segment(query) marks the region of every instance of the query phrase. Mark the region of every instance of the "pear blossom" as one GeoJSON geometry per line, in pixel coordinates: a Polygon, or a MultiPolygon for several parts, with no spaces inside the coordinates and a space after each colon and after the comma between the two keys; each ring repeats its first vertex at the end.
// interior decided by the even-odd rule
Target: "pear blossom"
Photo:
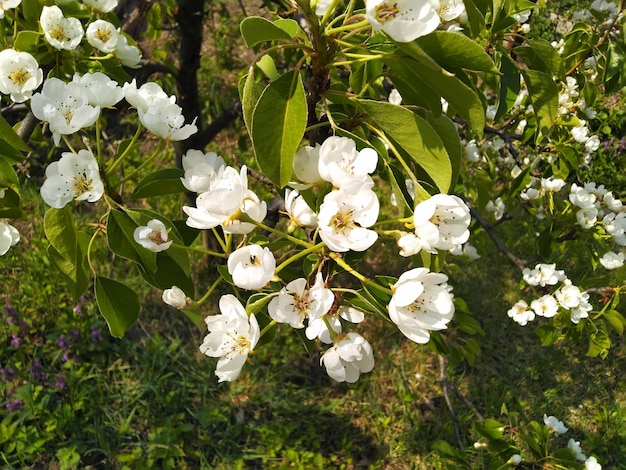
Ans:
{"type": "Polygon", "coordinates": [[[590,456],[590,457],[586,459],[584,463],[585,467],[585,470],[601,470],[602,466],[598,463],[596,457],[592,456],[590,456]]]}
{"type": "Polygon", "coordinates": [[[410,42],[417,38],[433,32],[440,24],[439,9],[439,3],[426,0],[400,0],[396,1],[384,0],[366,0],[366,14],[368,20],[375,31],[383,31],[395,41],[400,42],[410,42]]]}
{"type": "Polygon", "coordinates": [[[466,155],[467,159],[471,162],[478,162],[482,157],[476,141],[473,139],[467,143],[465,147],[466,155]]]}
{"type": "Polygon", "coordinates": [[[398,90],[394,88],[390,91],[388,99],[389,103],[399,106],[402,102],[402,97],[398,90]]]}
{"type": "Polygon", "coordinates": [[[297,189],[306,189],[319,183],[322,179],[319,173],[319,158],[320,144],[316,144],[314,147],[310,146],[305,146],[299,149],[295,154],[292,166],[294,175],[298,180],[300,182],[290,182],[290,186],[297,189]]]}
{"type": "Polygon", "coordinates": [[[99,19],[89,24],[86,31],[86,38],[89,44],[98,50],[104,53],[110,53],[116,50],[119,35],[115,26],[111,23],[107,21],[99,19]]]}
{"type": "Polygon", "coordinates": [[[318,223],[317,216],[302,197],[297,190],[293,190],[285,189],[285,210],[291,221],[290,229],[294,229],[298,226],[309,228],[316,228],[318,223]]]}
{"type": "Polygon", "coordinates": [[[584,143],[589,139],[588,133],[588,129],[585,124],[580,126],[574,127],[571,130],[571,132],[572,136],[576,142],[585,144],[584,143]]]}
{"type": "Polygon", "coordinates": [[[26,52],[19,52],[12,49],[5,49],[0,52],[0,93],[8,94],[13,102],[21,103],[29,99],[32,95],[33,91],[39,87],[43,81],[43,72],[35,58],[30,54],[26,52]]]}
{"type": "Polygon", "coordinates": [[[153,219],[147,223],[147,226],[140,226],[135,229],[133,235],[135,242],[147,249],[154,252],[160,252],[168,249],[172,244],[174,240],[169,240],[167,228],[161,220],[153,219]]]}
{"type": "Polygon", "coordinates": [[[509,459],[507,462],[509,464],[515,466],[519,465],[522,461],[522,458],[520,454],[513,454],[509,459]]]}
{"type": "Polygon", "coordinates": [[[533,321],[535,317],[533,310],[528,309],[528,304],[523,300],[521,300],[514,304],[512,308],[508,310],[507,315],[511,318],[521,326],[525,326],[529,321],[533,321]]]}
{"type": "Polygon", "coordinates": [[[555,416],[547,416],[547,414],[544,414],[543,419],[546,426],[553,431],[557,435],[563,434],[567,432],[568,428],[564,425],[562,421],[558,420],[555,416]]]}
{"type": "Polygon", "coordinates": [[[470,260],[476,260],[481,258],[481,256],[478,252],[476,248],[468,243],[457,246],[449,251],[451,255],[458,256],[466,256],[470,260]]]}
{"type": "Polygon", "coordinates": [[[577,222],[580,226],[586,229],[592,228],[597,222],[598,210],[595,206],[590,207],[582,209],[576,212],[576,216],[577,222]]]}
{"type": "Polygon", "coordinates": [[[429,340],[431,330],[441,330],[447,328],[447,324],[453,317],[455,310],[452,296],[446,283],[448,278],[445,274],[431,272],[426,268],[414,268],[402,274],[392,288],[393,295],[389,303],[388,308],[390,318],[407,338],[419,344],[426,344],[429,340]]]}
{"type": "Polygon", "coordinates": [[[310,340],[318,339],[325,344],[333,344],[333,338],[342,333],[342,325],[340,318],[348,322],[357,324],[363,321],[365,317],[363,312],[349,305],[340,305],[335,314],[328,313],[318,318],[309,318],[307,327],[305,331],[306,337],[310,340]]]}
{"type": "Polygon", "coordinates": [[[123,86],[125,100],[132,106],[139,110],[140,109],[145,113],[151,107],[156,106],[163,101],[166,100],[171,103],[175,103],[175,96],[169,96],[157,82],[146,82],[137,89],[136,78],[123,86]]]}
{"type": "Polygon", "coordinates": [[[582,209],[590,208],[594,206],[597,200],[596,196],[592,190],[592,186],[581,187],[574,183],[571,185],[570,190],[569,199],[571,203],[582,209]]]}
{"type": "Polygon", "coordinates": [[[246,190],[243,197],[242,202],[237,212],[221,223],[224,232],[234,234],[247,234],[253,231],[257,227],[254,223],[240,220],[240,217],[245,214],[253,220],[257,222],[262,222],[267,214],[267,205],[265,201],[260,201],[259,197],[251,190],[246,190]]]}
{"type": "Polygon", "coordinates": [[[256,244],[251,244],[238,249],[232,252],[228,258],[227,263],[228,271],[232,277],[233,283],[238,287],[249,290],[254,290],[263,288],[273,277],[276,266],[276,261],[271,251],[266,247],[262,247],[256,244]]]}
{"type": "Polygon", "coordinates": [[[113,52],[117,59],[125,66],[131,68],[140,68],[142,55],[138,47],[133,45],[129,44],[128,39],[125,34],[121,33],[121,31],[118,27],[118,38],[116,47],[113,52]]]}
{"type": "Polygon", "coordinates": [[[455,19],[460,17],[465,11],[465,6],[462,0],[439,0],[440,2],[438,13],[440,17],[443,22],[447,22],[455,19]]]}
{"type": "Polygon", "coordinates": [[[113,10],[118,4],[118,0],[83,0],[84,4],[93,8],[100,11],[100,12],[107,13],[113,10]]]}
{"type": "Polygon", "coordinates": [[[98,164],[92,153],[87,150],[81,150],[76,154],[69,152],[63,152],[60,161],[51,163],[46,169],[46,179],[40,189],[41,195],[45,202],[52,207],[60,209],[72,200],[94,202],[100,199],[104,193],[104,186],[100,178],[98,164]]]}
{"type": "Polygon", "coordinates": [[[607,192],[603,197],[603,202],[609,210],[615,212],[619,212],[622,210],[623,204],[620,199],[615,197],[612,192],[607,192]]]}
{"type": "Polygon", "coordinates": [[[436,253],[437,249],[444,250],[450,250],[465,243],[469,238],[470,233],[468,228],[471,218],[469,209],[463,201],[455,195],[437,194],[417,205],[414,212],[413,219],[416,237],[420,239],[422,249],[431,253],[436,253]]]}
{"type": "Polygon", "coordinates": [[[551,176],[548,178],[541,178],[541,187],[544,191],[549,192],[556,192],[562,189],[566,184],[564,180],[551,176]]]}
{"type": "Polygon", "coordinates": [[[200,351],[204,354],[211,357],[219,357],[215,373],[220,382],[235,380],[240,374],[241,370],[247,359],[249,353],[253,351],[260,337],[260,329],[254,313],[248,317],[245,309],[234,295],[229,294],[221,297],[219,301],[220,314],[206,317],[205,321],[209,332],[200,346],[200,351]]]}
{"type": "Polygon", "coordinates": [[[626,212],[620,212],[616,214],[614,213],[608,213],[603,219],[602,223],[607,233],[612,236],[614,242],[621,246],[626,246],[626,212]]]}
{"type": "Polygon", "coordinates": [[[220,173],[209,191],[201,193],[196,200],[196,207],[183,206],[183,210],[188,216],[186,224],[191,227],[201,229],[207,229],[216,227],[224,223],[239,210],[247,193],[247,167],[243,166],[239,171],[232,167],[226,167],[220,173]]]}
{"type": "Polygon", "coordinates": [[[18,243],[20,239],[20,235],[17,229],[11,225],[0,221],[0,257],[7,253],[10,248],[18,243]]]}
{"type": "Polygon", "coordinates": [[[325,287],[323,278],[321,272],[316,275],[315,283],[309,287],[306,279],[302,278],[296,279],[287,284],[280,292],[278,296],[273,298],[268,305],[268,312],[271,318],[280,323],[288,323],[291,327],[299,329],[304,327],[303,319],[313,320],[322,318],[322,316],[328,313],[332,306],[334,301],[334,296],[331,290],[325,287]]]}
{"type": "Polygon", "coordinates": [[[587,460],[587,457],[582,453],[582,449],[579,441],[574,441],[574,439],[570,438],[568,442],[568,447],[572,453],[573,453],[576,459],[583,462],[587,460]]]}
{"type": "Polygon", "coordinates": [[[624,264],[625,256],[623,252],[616,253],[612,252],[606,252],[599,260],[600,264],[606,269],[609,270],[621,268],[624,264]]]}
{"type": "Polygon", "coordinates": [[[172,286],[172,288],[164,290],[162,294],[162,299],[164,303],[177,309],[182,310],[188,307],[192,302],[190,298],[185,294],[183,290],[176,286],[172,286]]]}
{"type": "Polygon", "coordinates": [[[0,19],[3,19],[5,15],[5,12],[10,9],[13,9],[20,5],[21,1],[22,0],[0,0],[0,19]]]}
{"type": "Polygon", "coordinates": [[[506,208],[503,202],[501,197],[498,197],[495,201],[489,200],[485,207],[485,211],[492,213],[496,220],[500,220],[504,215],[506,208]]]}
{"type": "Polygon", "coordinates": [[[573,324],[578,324],[581,319],[588,318],[589,314],[593,307],[588,301],[589,297],[589,293],[584,292],[580,294],[579,300],[579,304],[575,307],[570,309],[570,319],[573,324]]]}
{"type": "Polygon", "coordinates": [[[182,183],[187,190],[198,193],[209,191],[225,169],[225,163],[223,158],[214,152],[205,153],[199,150],[189,149],[182,158],[182,164],[185,176],[180,178],[182,183]]]}
{"type": "Polygon", "coordinates": [[[319,211],[318,217],[319,233],[320,237],[332,251],[338,252],[355,251],[364,251],[373,245],[379,236],[376,232],[367,228],[376,222],[379,210],[379,202],[376,194],[372,191],[373,181],[362,181],[357,180],[350,184],[346,184],[340,189],[332,191],[326,195],[319,211]]]}
{"type": "Polygon", "coordinates": [[[321,17],[325,16],[328,11],[334,2],[336,0],[317,0],[315,6],[315,11],[316,15],[321,17]]]}
{"type": "Polygon", "coordinates": [[[74,50],[80,43],[84,34],[83,26],[78,18],[68,18],[64,17],[63,12],[57,5],[53,6],[44,6],[40,18],[40,23],[42,27],[46,41],[53,47],[60,50],[74,50]]]}
{"type": "Polygon", "coordinates": [[[544,287],[547,285],[556,285],[557,283],[566,279],[564,271],[560,270],[556,270],[556,264],[540,264],[542,263],[536,265],[534,269],[525,268],[522,272],[523,278],[526,283],[532,286],[540,286],[544,287]]]}
{"type": "Polygon", "coordinates": [[[124,90],[118,83],[110,78],[105,74],[101,72],[94,73],[87,73],[81,76],[75,74],[72,82],[80,84],[86,90],[87,96],[88,104],[92,106],[107,107],[112,107],[124,98],[124,90]]]}
{"type": "Polygon", "coordinates": [[[100,115],[100,107],[89,105],[89,96],[84,86],[75,82],[65,83],[59,79],[54,77],[45,81],[41,92],[33,95],[31,99],[31,109],[36,118],[49,123],[55,145],[59,144],[61,135],[67,135],[72,134],[83,128],[93,125],[100,115]]]}
{"type": "Polygon", "coordinates": [[[318,170],[321,178],[332,183],[336,187],[340,188],[341,186],[350,182],[355,178],[360,179],[368,179],[370,174],[375,170],[378,160],[378,154],[373,148],[365,148],[360,151],[356,150],[356,143],[351,138],[343,137],[331,136],[323,142],[319,150],[319,157],[318,170]]]}
{"type": "Polygon", "coordinates": [[[554,317],[558,311],[559,307],[555,298],[551,294],[547,294],[537,299],[533,300],[530,305],[533,310],[537,316],[542,316],[547,318],[554,317]]]}
{"type": "Polygon", "coordinates": [[[365,373],[370,372],[373,368],[375,363],[371,346],[362,336],[357,333],[351,332],[344,336],[332,347],[323,354],[320,360],[320,365],[324,365],[329,376],[337,382],[342,382],[355,383],[359,378],[361,373],[365,373]]]}
{"type": "Polygon", "coordinates": [[[137,109],[139,118],[142,124],[152,133],[164,139],[171,141],[177,141],[184,140],[199,130],[195,124],[197,118],[194,118],[191,124],[185,124],[185,118],[182,113],[182,108],[176,104],[166,100],[159,100],[145,111],[141,108],[137,109]]]}
{"type": "Polygon", "coordinates": [[[558,302],[563,308],[568,309],[572,309],[579,306],[581,299],[582,294],[579,288],[575,286],[570,283],[567,283],[555,292],[555,296],[558,302]]]}

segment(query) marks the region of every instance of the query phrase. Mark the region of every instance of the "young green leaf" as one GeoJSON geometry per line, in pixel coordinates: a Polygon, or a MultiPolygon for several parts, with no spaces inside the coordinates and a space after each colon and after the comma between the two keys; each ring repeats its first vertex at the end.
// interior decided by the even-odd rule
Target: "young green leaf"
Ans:
{"type": "Polygon", "coordinates": [[[101,276],[97,276],[95,280],[95,294],[98,307],[101,313],[107,322],[111,335],[118,338],[123,337],[125,333],[135,322],[138,319],[140,307],[139,299],[135,291],[120,282],[101,276]]]}

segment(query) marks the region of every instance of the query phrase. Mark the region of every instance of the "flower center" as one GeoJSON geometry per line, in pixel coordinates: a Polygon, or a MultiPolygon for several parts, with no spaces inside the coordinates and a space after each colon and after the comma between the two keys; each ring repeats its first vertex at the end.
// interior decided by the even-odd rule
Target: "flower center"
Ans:
{"type": "Polygon", "coordinates": [[[112,35],[110,30],[108,29],[98,29],[95,34],[95,37],[102,42],[105,43],[110,40],[112,35]]]}
{"type": "Polygon", "coordinates": [[[226,344],[223,345],[223,350],[226,350],[225,358],[231,359],[237,356],[243,355],[248,353],[251,348],[251,344],[247,336],[237,334],[236,330],[234,333],[228,333],[228,336],[230,336],[230,341],[227,340],[226,344]]]}
{"type": "Polygon", "coordinates": [[[73,188],[74,192],[77,197],[85,193],[93,190],[93,180],[87,178],[83,175],[82,175],[74,179],[73,188]]]}
{"type": "Polygon", "coordinates": [[[379,23],[384,24],[395,19],[400,12],[397,2],[389,3],[391,2],[384,2],[375,7],[375,18],[379,23]]]}
{"type": "Polygon", "coordinates": [[[306,291],[302,297],[294,294],[293,297],[294,300],[293,305],[294,310],[297,311],[300,316],[305,316],[310,309],[312,302],[308,295],[306,291]]]}
{"type": "Polygon", "coordinates": [[[336,214],[330,219],[330,226],[334,227],[335,233],[341,233],[341,235],[346,235],[347,232],[349,232],[356,227],[356,225],[353,219],[352,215],[354,211],[352,210],[345,211],[340,211],[336,214]]]}
{"type": "Polygon", "coordinates": [[[23,68],[20,68],[8,74],[9,79],[15,84],[19,86],[19,87],[23,87],[27,81],[32,77],[29,71],[23,68]]]}
{"type": "Polygon", "coordinates": [[[160,231],[152,231],[150,235],[147,238],[151,241],[157,245],[165,244],[167,240],[164,240],[162,236],[160,231]]]}
{"type": "Polygon", "coordinates": [[[54,39],[60,42],[63,42],[69,40],[68,36],[65,29],[62,25],[56,25],[49,30],[49,35],[54,39]]]}

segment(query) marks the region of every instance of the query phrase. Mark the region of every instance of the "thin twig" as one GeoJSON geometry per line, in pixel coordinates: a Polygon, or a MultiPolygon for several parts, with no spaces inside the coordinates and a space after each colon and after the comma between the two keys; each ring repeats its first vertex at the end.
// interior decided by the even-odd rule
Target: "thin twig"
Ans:
{"type": "Polygon", "coordinates": [[[492,225],[487,222],[473,207],[468,204],[472,216],[481,226],[490,237],[496,245],[499,251],[505,255],[511,262],[521,270],[525,268],[528,262],[519,258],[506,248],[506,247],[494,231],[492,225]]]}
{"type": "Polygon", "coordinates": [[[28,143],[28,141],[38,122],[39,122],[32,112],[28,112],[28,113],[24,118],[20,124],[17,133],[21,139],[28,143]]]}
{"type": "Polygon", "coordinates": [[[464,446],[462,440],[459,426],[459,422],[451,402],[449,395],[449,389],[451,388],[451,384],[447,378],[446,369],[447,362],[446,358],[442,355],[438,355],[440,368],[440,375],[439,379],[441,384],[444,397],[445,400],[452,419],[453,427],[454,425],[455,434],[459,448],[464,452],[464,446]]]}
{"type": "Polygon", "coordinates": [[[449,386],[455,394],[464,404],[476,417],[481,424],[483,423],[485,419],[472,402],[467,399],[459,390],[457,386],[453,383],[449,383],[449,386]]]}

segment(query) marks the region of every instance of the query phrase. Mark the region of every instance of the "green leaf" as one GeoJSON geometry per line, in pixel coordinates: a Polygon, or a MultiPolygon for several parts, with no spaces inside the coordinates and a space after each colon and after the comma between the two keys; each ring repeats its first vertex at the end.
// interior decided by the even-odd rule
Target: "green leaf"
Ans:
{"type": "MultiPolygon", "coordinates": [[[[31,150],[29,146],[18,135],[4,118],[0,115],[0,135],[3,141],[16,150],[27,152],[31,150]]],[[[20,161],[24,158],[23,154],[18,161],[20,161]]]]}
{"type": "Polygon", "coordinates": [[[107,322],[111,335],[118,338],[123,337],[125,333],[135,322],[138,319],[140,307],[139,299],[135,291],[120,282],[107,278],[98,275],[95,280],[95,294],[98,307],[101,313],[107,322]]]}
{"type": "Polygon", "coordinates": [[[14,191],[19,197],[20,191],[18,176],[13,167],[8,161],[3,158],[0,158],[0,189],[10,189],[14,191]]]}
{"type": "Polygon", "coordinates": [[[550,76],[565,77],[560,55],[550,43],[544,40],[529,40],[527,46],[520,46],[513,49],[514,53],[520,57],[528,67],[528,68],[542,72],[550,76]]]}
{"type": "Polygon", "coordinates": [[[500,54],[500,73],[501,71],[497,111],[494,120],[497,121],[512,109],[521,89],[520,76],[519,70],[508,54],[500,54]]]}
{"type": "Polygon", "coordinates": [[[280,75],[277,69],[274,61],[272,57],[268,55],[264,55],[256,64],[256,66],[271,80],[276,80],[280,75]]]}
{"type": "Polygon", "coordinates": [[[481,424],[475,422],[475,427],[478,433],[490,439],[499,439],[504,435],[505,426],[495,420],[491,419],[487,419],[481,424]]]}
{"type": "Polygon", "coordinates": [[[70,208],[67,204],[63,209],[50,208],[46,213],[44,217],[44,231],[47,238],[50,243],[58,252],[64,258],[75,263],[77,256],[77,246],[76,231],[73,216],[70,208]]]}
{"type": "Polygon", "coordinates": [[[257,161],[264,175],[280,187],[284,187],[289,182],[292,172],[292,162],[304,134],[307,122],[307,108],[305,92],[300,75],[294,70],[283,75],[278,79],[267,86],[261,95],[252,114],[252,130],[251,135],[257,161]]]}
{"type": "Polygon", "coordinates": [[[166,252],[158,252],[156,258],[156,270],[153,272],[149,272],[144,269],[142,265],[139,265],[139,271],[144,280],[156,288],[163,290],[169,288],[175,285],[180,288],[192,298],[193,298],[195,290],[193,282],[187,273],[179,263],[166,252]]]}
{"type": "Polygon", "coordinates": [[[285,24],[276,25],[270,21],[264,18],[256,16],[251,16],[244,19],[240,25],[240,29],[242,36],[248,47],[252,47],[257,44],[265,41],[282,40],[291,40],[295,35],[298,30],[285,24]],[[291,30],[288,33],[287,29],[291,30]]]}
{"type": "Polygon", "coordinates": [[[438,134],[428,122],[411,111],[405,108],[384,102],[365,100],[356,100],[366,113],[369,120],[384,132],[421,167],[443,193],[447,193],[451,189],[452,175],[451,160],[438,134]]]}
{"type": "Polygon", "coordinates": [[[147,176],[138,183],[130,198],[135,199],[171,194],[182,193],[187,192],[180,179],[184,175],[184,170],[171,168],[173,169],[167,169],[159,170],[147,176]]]}
{"type": "Polygon", "coordinates": [[[82,232],[77,232],[77,239],[79,240],[77,261],[65,259],[52,245],[48,245],[47,254],[49,259],[61,273],[63,277],[68,284],[73,298],[77,300],[87,289],[89,285],[89,280],[86,262],[86,255],[90,239],[89,235],[82,232]]]}
{"type": "Polygon", "coordinates": [[[414,105],[423,107],[430,110],[436,116],[442,115],[441,100],[423,80],[415,74],[413,70],[409,68],[403,68],[398,60],[397,65],[394,65],[392,71],[388,76],[392,81],[395,87],[400,93],[403,99],[402,103],[405,105],[414,105]]]}
{"type": "Polygon", "coordinates": [[[620,336],[623,335],[624,329],[626,325],[626,320],[618,311],[614,310],[609,310],[604,313],[604,318],[608,324],[612,325],[611,326],[620,336]]]}
{"type": "Polygon", "coordinates": [[[445,147],[451,162],[452,172],[450,187],[451,192],[456,185],[460,171],[461,166],[463,149],[458,133],[457,128],[453,121],[445,115],[441,115],[436,119],[429,115],[429,121],[441,139],[445,147]]]}
{"type": "Polygon", "coordinates": [[[538,128],[542,135],[547,136],[558,114],[558,99],[559,91],[557,86],[550,76],[542,72],[533,70],[523,70],[522,74],[524,78],[538,123],[538,128]]]}
{"type": "Polygon", "coordinates": [[[13,162],[21,162],[25,158],[23,154],[13,146],[4,140],[5,139],[0,138],[0,156],[13,162]]]}
{"type": "Polygon", "coordinates": [[[500,73],[491,58],[478,43],[464,35],[456,32],[438,31],[416,39],[416,43],[420,46],[422,50],[438,63],[439,65],[448,70],[460,69],[496,74],[500,73]]]}
{"type": "Polygon", "coordinates": [[[254,73],[251,71],[246,75],[245,80],[241,79],[240,84],[243,81],[243,86],[240,85],[240,97],[242,105],[244,121],[249,134],[252,135],[252,116],[259,99],[266,87],[266,86],[261,83],[256,81],[254,77],[254,73]]]}
{"type": "Polygon", "coordinates": [[[425,66],[438,75],[444,76],[451,76],[452,74],[446,70],[439,64],[418,44],[417,40],[407,43],[398,43],[399,50],[405,53],[405,54],[419,62],[420,66],[425,66]]]}

